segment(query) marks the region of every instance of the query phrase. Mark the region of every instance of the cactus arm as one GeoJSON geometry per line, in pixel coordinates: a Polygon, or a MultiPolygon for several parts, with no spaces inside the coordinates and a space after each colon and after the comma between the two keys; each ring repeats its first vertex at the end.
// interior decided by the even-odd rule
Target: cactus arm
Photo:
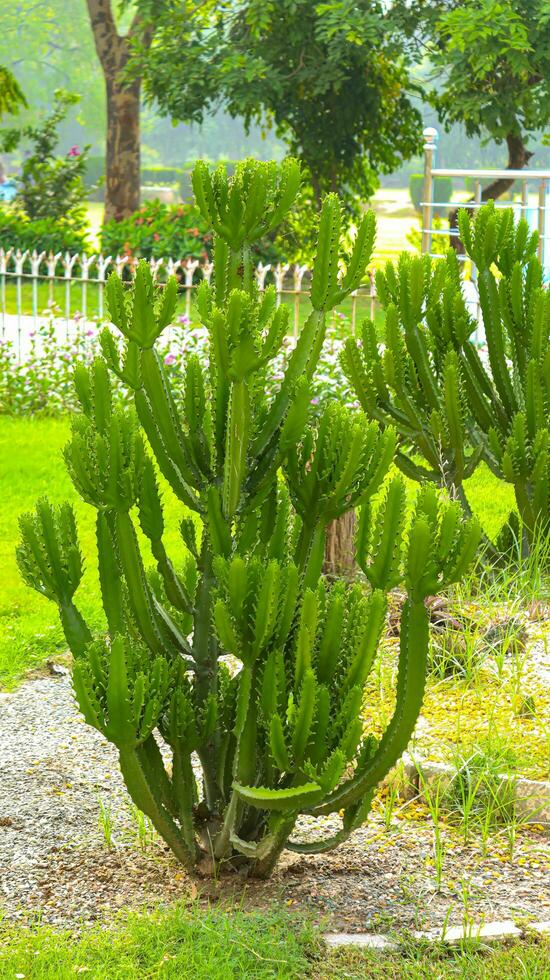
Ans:
{"type": "Polygon", "coordinates": [[[346,781],[329,795],[327,799],[310,811],[316,815],[328,814],[347,807],[355,803],[376,786],[405,750],[413,732],[423,700],[426,676],[428,647],[428,616],[423,602],[412,603],[409,598],[402,610],[400,651],[396,706],[391,720],[373,756],[355,776],[346,781]]]}
{"type": "Polygon", "coordinates": [[[135,402],[138,415],[141,423],[150,443],[161,472],[168,482],[178,498],[193,511],[200,513],[202,509],[200,501],[179,468],[170,449],[170,444],[165,442],[162,434],[157,425],[151,402],[143,390],[138,390],[135,395],[135,402]]]}
{"type": "Polygon", "coordinates": [[[124,781],[132,799],[142,812],[148,816],[157,830],[183,865],[191,869],[195,864],[197,857],[197,848],[191,849],[177,825],[163,805],[158,801],[146,778],[142,752],[138,749],[121,748],[119,752],[119,762],[124,781]]]}
{"type": "Polygon", "coordinates": [[[435,482],[439,482],[440,474],[429,470],[415,462],[406,455],[404,451],[398,449],[394,461],[397,466],[405,476],[421,484],[426,481],[435,482]]]}
{"type": "Polygon", "coordinates": [[[494,278],[488,270],[484,270],[479,277],[479,293],[487,338],[490,365],[494,382],[508,417],[512,416],[518,407],[509,376],[506,359],[503,334],[499,308],[498,291],[494,278]]]}
{"type": "Polygon", "coordinates": [[[313,309],[301,331],[298,341],[290,357],[281,386],[270,408],[269,412],[260,432],[252,444],[252,452],[255,457],[259,456],[265,449],[282,423],[289,407],[295,387],[300,379],[304,376],[310,378],[324,340],[326,324],[325,312],[313,309]]]}
{"type": "Polygon", "coordinates": [[[248,387],[244,381],[232,383],[226,433],[226,441],[223,490],[223,507],[225,515],[229,519],[233,517],[239,503],[243,481],[245,476],[250,423],[250,403],[248,387]]]}
{"type": "MultiPolygon", "coordinates": [[[[213,603],[214,575],[212,565],[212,556],[208,534],[204,533],[198,564],[199,579],[195,603],[192,651],[195,663],[197,704],[199,708],[204,708],[210,696],[217,692],[217,665],[218,649],[216,637],[211,628],[213,620],[213,603]]],[[[219,742],[219,733],[215,731],[198,750],[203,772],[206,794],[206,801],[214,812],[220,793],[216,778],[217,769],[216,753],[219,742]]]]}
{"type": "Polygon", "coordinates": [[[128,587],[128,594],[134,616],[142,637],[153,652],[160,653],[165,652],[160,631],[155,617],[152,597],[148,586],[134,527],[130,516],[124,512],[117,512],[115,519],[115,525],[118,551],[123,571],[128,587]]]}
{"type": "Polygon", "coordinates": [[[167,382],[164,370],[157,352],[149,349],[141,351],[141,368],[143,387],[150,401],[156,422],[164,443],[168,446],[176,464],[186,480],[195,490],[202,485],[201,475],[195,465],[188,437],[184,433],[178,416],[178,412],[167,382]]]}
{"type": "Polygon", "coordinates": [[[92,634],[81,613],[73,602],[59,604],[59,614],[64,633],[69,647],[74,656],[78,657],[84,654],[86,647],[92,638],[92,634]]]}
{"type": "Polygon", "coordinates": [[[103,607],[106,615],[110,635],[113,637],[117,634],[123,635],[125,626],[120,573],[114,547],[112,515],[98,509],[96,521],[96,536],[98,556],[98,568],[103,607]]]}

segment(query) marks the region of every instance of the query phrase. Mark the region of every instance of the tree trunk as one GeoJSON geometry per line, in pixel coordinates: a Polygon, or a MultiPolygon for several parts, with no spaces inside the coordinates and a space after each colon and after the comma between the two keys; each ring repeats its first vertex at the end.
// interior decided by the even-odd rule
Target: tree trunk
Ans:
{"type": "Polygon", "coordinates": [[[140,201],[140,82],[135,82],[130,86],[122,86],[116,81],[116,73],[112,78],[106,77],[107,115],[106,164],[105,189],[105,206],[104,221],[115,220],[119,221],[138,209],[140,201]]]}
{"type": "MultiPolygon", "coordinates": [[[[522,136],[518,136],[510,133],[506,138],[508,150],[508,164],[506,169],[515,170],[523,169],[528,163],[533,154],[526,149],[522,136]]],[[[515,179],[502,177],[495,180],[483,189],[480,202],[484,203],[490,200],[496,200],[513,186],[515,179]]],[[[459,236],[451,236],[450,241],[453,248],[460,254],[464,254],[464,249],[459,236]]],[[[449,214],[449,227],[455,229],[458,225],[458,213],[461,208],[457,208],[449,214]]],[[[475,201],[475,197],[471,197],[469,204],[475,201]]]]}
{"type": "Polygon", "coordinates": [[[351,510],[341,517],[336,519],[327,526],[323,572],[330,578],[342,577],[348,579],[353,577],[356,569],[355,562],[355,537],[357,521],[355,511],[351,510]]]}
{"type": "Polygon", "coordinates": [[[146,47],[151,43],[152,27],[136,14],[127,35],[123,36],[118,34],[110,0],[86,0],[97,54],[104,74],[106,89],[107,111],[105,209],[104,220],[120,220],[139,208],[140,184],[140,79],[122,82],[122,74],[130,58],[132,39],[139,35],[141,44],[146,47]]]}

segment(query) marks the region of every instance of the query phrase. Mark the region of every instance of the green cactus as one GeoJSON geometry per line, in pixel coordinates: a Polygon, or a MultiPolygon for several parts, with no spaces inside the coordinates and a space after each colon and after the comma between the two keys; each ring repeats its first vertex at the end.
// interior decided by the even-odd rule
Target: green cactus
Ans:
{"type": "Polygon", "coordinates": [[[484,362],[470,339],[475,326],[464,301],[456,253],[451,249],[443,261],[403,254],[396,266],[389,264],[377,276],[377,289],[385,314],[384,350],[380,350],[372,321],[363,324],[361,342],[348,339],[342,357],[344,369],[367,416],[396,429],[399,437],[396,461],[404,473],[418,481],[432,481],[457,495],[469,515],[470,509],[463,485],[482,459],[497,477],[513,485],[525,551],[539,534],[550,534],[550,293],[543,287],[541,266],[536,256],[537,238],[523,219],[515,225],[511,210],[496,210],[491,202],[480,209],[475,219],[464,210],[460,211],[460,233],[467,254],[477,266],[481,310],[486,333],[488,362],[484,362]]]}
{"type": "Polygon", "coordinates": [[[211,338],[206,370],[194,356],[187,360],[183,398],[175,398],[155,342],[173,318],[176,294],[172,281],[158,291],[143,263],[130,292],[112,275],[107,290],[111,320],[122,336],[121,347],[107,329],[102,336],[102,357],[74,377],[83,413],[75,419],[65,459],[77,492],[96,510],[99,577],[106,622],[106,635],[94,638],[72,600],[82,574],[73,511],[39,502],[36,515],[23,517],[19,563],[26,582],[57,603],[74,660],[73,687],[84,718],[116,746],[128,792],[185,866],[204,872],[247,865],[253,875],[268,875],[284,847],[305,851],[334,847],[366,819],[375,787],[406,747],[420,710],[426,671],[428,621],[423,599],[460,576],[475,550],[479,531],[433,491],[424,491],[407,518],[403,481],[398,477],[379,495],[394,455],[396,433],[332,403],[315,425],[310,414],[310,383],[324,338],[326,313],[361,282],[375,237],[373,216],[366,216],[340,271],[340,205],[333,195],[324,200],[312,286],[312,309],[273,395],[272,361],[281,352],[288,316],[270,289],[259,295],[251,273],[250,244],[283,217],[297,191],[299,174],[293,161],[280,167],[246,162],[231,179],[198,163],[194,176],[196,199],[216,234],[214,284],[200,286],[196,305],[211,338]],[[364,688],[378,651],[390,590],[399,584],[405,587],[396,711],[380,741],[365,736],[361,716],[364,688]],[[366,577],[363,584],[327,583],[320,577],[326,524],[353,508],[361,509],[357,557],[366,577]],[[292,835],[300,814],[343,813],[342,830],[332,839],[304,845],[292,835]],[[187,511],[181,523],[181,550],[174,562],[167,554],[159,473],[187,511]],[[133,408],[121,407],[111,388],[113,373],[133,395],[133,408]],[[171,765],[166,766],[159,739],[171,750],[171,765]]]}

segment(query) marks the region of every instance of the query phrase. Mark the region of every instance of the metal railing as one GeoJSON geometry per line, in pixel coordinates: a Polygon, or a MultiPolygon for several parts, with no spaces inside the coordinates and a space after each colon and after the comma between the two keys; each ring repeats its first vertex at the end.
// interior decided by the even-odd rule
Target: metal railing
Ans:
{"type": "MultiPolygon", "coordinates": [[[[97,326],[107,320],[104,296],[105,282],[113,269],[130,281],[137,263],[126,256],[113,256],[32,252],[0,248],[0,333],[3,340],[11,343],[18,359],[23,360],[28,350],[31,338],[45,320],[55,325],[55,335],[60,341],[81,343],[85,339],[91,325],[97,326]]],[[[271,283],[275,286],[278,304],[284,302],[290,305],[290,322],[295,336],[299,333],[302,301],[308,299],[312,272],[304,265],[258,263],[255,273],[260,291],[271,283]]],[[[202,280],[210,281],[213,271],[213,263],[189,258],[182,259],[160,258],[149,262],[154,277],[160,284],[173,274],[179,279],[181,293],[178,311],[180,321],[191,321],[193,316],[193,293],[202,280]]],[[[367,316],[374,318],[376,297],[374,273],[371,269],[367,283],[352,294],[340,316],[348,318],[351,331],[355,331],[358,317],[367,316]]]]}
{"type": "MultiPolygon", "coordinates": [[[[512,201],[495,201],[495,208],[512,208],[517,218],[522,217],[526,218],[532,230],[538,230],[538,255],[548,279],[550,275],[550,195],[550,170],[478,169],[438,168],[434,166],[436,154],[438,133],[432,126],[424,129],[424,175],[422,209],[422,252],[432,254],[433,238],[439,236],[459,237],[458,227],[434,228],[434,217],[437,211],[446,210],[450,213],[463,208],[475,210],[482,206],[482,181],[499,179],[512,180],[520,185],[520,190],[512,201]],[[467,200],[434,201],[433,196],[434,177],[450,177],[465,182],[467,178],[473,180],[474,194],[467,200]]],[[[475,282],[475,267],[472,271],[472,278],[475,282]]]]}

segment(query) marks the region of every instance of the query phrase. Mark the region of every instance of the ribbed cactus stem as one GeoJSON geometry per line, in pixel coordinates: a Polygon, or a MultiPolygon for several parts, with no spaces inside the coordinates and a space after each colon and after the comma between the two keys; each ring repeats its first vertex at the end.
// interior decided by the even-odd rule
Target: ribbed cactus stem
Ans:
{"type": "Polygon", "coordinates": [[[60,616],[63,629],[69,648],[75,657],[83,655],[87,646],[91,641],[92,635],[81,613],[73,603],[69,603],[64,605],[60,604],[59,609],[60,616]]]}
{"type": "Polygon", "coordinates": [[[137,751],[132,749],[121,749],[119,755],[120,768],[130,795],[140,810],[150,818],[156,830],[169,845],[171,849],[180,862],[192,870],[197,857],[196,849],[191,850],[177,826],[165,809],[158,801],[147,780],[137,751]]]}

